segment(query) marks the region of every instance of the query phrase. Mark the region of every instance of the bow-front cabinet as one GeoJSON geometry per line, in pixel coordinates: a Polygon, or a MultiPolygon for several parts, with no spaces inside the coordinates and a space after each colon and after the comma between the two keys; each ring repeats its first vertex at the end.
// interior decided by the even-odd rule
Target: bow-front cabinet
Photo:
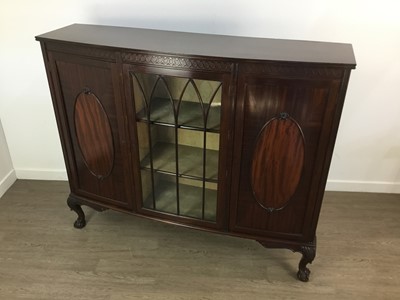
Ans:
{"type": "Polygon", "coordinates": [[[73,226],[80,229],[87,224],[81,206],[86,205],[98,210],[110,209],[179,225],[256,240],[265,247],[287,248],[302,254],[297,275],[300,280],[308,281],[310,270],[305,266],[313,261],[316,251],[316,229],[339,122],[351,69],[356,65],[351,45],[328,43],[226,36],[103,26],[76,24],[35,37],[40,41],[66,164],[71,192],[67,200],[68,206],[79,215],[73,226]]]}

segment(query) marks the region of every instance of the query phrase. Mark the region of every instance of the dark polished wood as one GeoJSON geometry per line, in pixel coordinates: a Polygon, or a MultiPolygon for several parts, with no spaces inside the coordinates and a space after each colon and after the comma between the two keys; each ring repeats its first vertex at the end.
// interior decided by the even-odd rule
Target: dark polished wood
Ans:
{"type": "MultiPolygon", "coordinates": [[[[87,205],[99,210],[109,208],[114,210],[178,225],[258,240],[264,247],[287,248],[302,254],[298,274],[299,281],[308,281],[310,272],[307,267],[314,259],[316,252],[316,229],[330,163],[351,69],[356,65],[351,45],[342,44],[237,37],[75,24],[37,37],[41,44],[67,169],[71,191],[67,205],[79,215],[74,227],[81,228],[87,223],[81,205],[87,205]],[[194,80],[221,82],[220,124],[213,119],[212,134],[219,134],[218,170],[210,183],[218,185],[212,192],[216,207],[212,218],[204,218],[204,197],[201,217],[180,214],[178,198],[177,212],[157,210],[147,190],[164,180],[164,187],[176,184],[180,176],[177,165],[179,150],[169,156],[174,162],[166,169],[157,161],[157,178],[146,179],[145,174],[153,172],[152,158],[155,145],[150,142],[146,164],[142,166],[143,138],[139,123],[147,128],[148,140],[155,130],[154,126],[170,128],[175,132],[175,147],[178,143],[176,121],[173,116],[162,116],[156,120],[146,119],[135,93],[134,74],[141,74],[149,80],[154,77],[163,82],[169,103],[175,103],[165,78],[184,78],[197,93],[194,100],[199,99],[200,94],[194,80]]],[[[188,126],[184,130],[202,130],[197,126],[188,126]]],[[[188,184],[188,190],[202,190],[188,184]]],[[[179,190],[179,185],[175,185],[169,191],[179,190]]],[[[205,175],[197,170],[197,178],[205,175]]],[[[192,162],[199,165],[200,158],[192,162]]],[[[203,178],[203,191],[207,184],[203,178]]],[[[166,132],[161,130],[158,134],[162,136],[166,132]]],[[[166,192],[158,189],[157,194],[166,192]]]]}
{"type": "Polygon", "coordinates": [[[316,236],[313,241],[310,243],[299,245],[288,244],[284,245],[280,242],[270,241],[258,241],[261,245],[267,248],[280,248],[284,247],[289,249],[294,252],[298,252],[302,254],[298,267],[297,278],[301,281],[305,282],[309,281],[309,276],[311,272],[307,267],[307,265],[312,263],[316,255],[316,236]]]}
{"type": "Polygon", "coordinates": [[[265,208],[269,211],[283,208],[294,193],[300,180],[304,162],[304,138],[298,124],[285,113],[280,113],[279,117],[268,121],[260,133],[256,144],[252,161],[251,178],[252,187],[255,199],[265,208]]]}
{"type": "MultiPolygon", "coordinates": [[[[315,227],[311,227],[312,219],[318,216],[313,215],[315,206],[321,199],[316,193],[317,189],[326,184],[320,181],[321,175],[329,170],[321,168],[324,160],[328,158],[325,151],[331,135],[337,130],[331,127],[335,109],[339,101],[340,82],[336,80],[307,80],[307,77],[282,79],[269,78],[268,74],[248,74],[244,71],[239,77],[239,86],[236,116],[234,160],[239,163],[233,165],[235,175],[233,179],[231,203],[231,230],[278,238],[308,241],[313,241],[315,234],[315,227]],[[260,205],[254,196],[250,174],[255,149],[259,134],[268,121],[278,116],[283,111],[296,121],[304,137],[304,159],[301,176],[297,187],[283,209],[270,212],[260,205]]],[[[301,138],[297,137],[288,141],[288,145],[295,148],[301,138]]],[[[280,186],[278,190],[286,190],[287,187],[280,186]]],[[[283,174],[279,172],[277,179],[283,174]]],[[[286,72],[281,75],[286,77],[286,72]]]]}
{"type": "Polygon", "coordinates": [[[109,122],[106,114],[98,98],[89,90],[86,90],[79,94],[75,103],[75,126],[78,143],[85,162],[88,168],[93,174],[99,178],[106,178],[110,173],[114,163],[114,151],[113,138],[109,122]]]}
{"type": "MultiPolygon", "coordinates": [[[[237,36],[219,35],[171,31],[120,27],[79,24],[74,24],[39,36],[40,40],[65,42],[96,46],[148,51],[162,53],[191,55],[198,56],[215,57],[251,60],[290,61],[296,62],[325,63],[344,65],[351,67],[356,65],[352,48],[350,44],[274,39],[241,37],[237,36]]],[[[128,55],[124,52],[123,56],[128,55]]]]}
{"type": "Polygon", "coordinates": [[[309,281],[309,276],[311,272],[307,267],[307,264],[311,264],[313,261],[316,255],[316,242],[315,240],[312,244],[308,245],[302,245],[299,250],[295,250],[295,252],[299,252],[303,255],[299,263],[299,269],[297,275],[298,279],[301,281],[305,282],[309,281]]]}
{"type": "Polygon", "coordinates": [[[93,198],[100,202],[110,202],[128,209],[132,207],[131,185],[132,171],[127,162],[131,160],[128,153],[129,149],[127,142],[127,129],[123,114],[122,100],[118,93],[120,87],[114,83],[114,70],[115,66],[109,63],[82,58],[65,54],[50,52],[49,56],[53,83],[55,87],[56,96],[53,100],[64,125],[59,128],[67,148],[66,153],[67,164],[71,165],[69,177],[71,182],[71,190],[74,195],[93,198]]]}
{"type": "Polygon", "coordinates": [[[100,205],[96,203],[87,202],[84,200],[72,194],[70,194],[67,199],[67,203],[68,207],[78,215],[78,217],[74,223],[74,227],[80,229],[86,226],[87,223],[86,220],[85,214],[81,206],[86,205],[97,211],[101,212],[107,210],[108,208],[104,206],[100,205]]]}
{"type": "Polygon", "coordinates": [[[74,223],[74,227],[80,229],[86,226],[86,222],[85,215],[81,207],[81,203],[76,199],[72,196],[69,196],[67,200],[67,204],[71,210],[72,210],[77,213],[78,217],[74,223]]]}

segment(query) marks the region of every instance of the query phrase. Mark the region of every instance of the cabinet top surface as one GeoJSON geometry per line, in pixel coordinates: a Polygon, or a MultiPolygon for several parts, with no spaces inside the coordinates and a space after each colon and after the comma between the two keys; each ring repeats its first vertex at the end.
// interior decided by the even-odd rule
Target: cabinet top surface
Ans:
{"type": "Polygon", "coordinates": [[[304,41],[276,39],[256,38],[207,34],[145,29],[96,25],[74,24],[69,26],[37,36],[36,40],[45,41],[49,40],[98,46],[128,49],[170,54],[187,55],[253,60],[286,61],[312,63],[323,63],[344,65],[354,68],[356,63],[351,44],[304,41]]]}

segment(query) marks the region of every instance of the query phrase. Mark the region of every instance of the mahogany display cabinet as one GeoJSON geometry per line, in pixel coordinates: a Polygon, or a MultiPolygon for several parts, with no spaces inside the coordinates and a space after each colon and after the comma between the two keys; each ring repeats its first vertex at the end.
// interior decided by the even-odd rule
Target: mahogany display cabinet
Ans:
{"type": "Polygon", "coordinates": [[[35,37],[40,41],[67,169],[71,193],[67,199],[68,206],[79,215],[73,226],[80,229],[86,225],[85,216],[81,206],[86,205],[98,210],[110,209],[188,227],[253,239],[265,247],[286,248],[302,254],[297,275],[300,280],[308,281],[310,272],[306,265],[312,262],[316,253],[316,229],[334,145],[351,69],[356,68],[352,45],[345,44],[227,36],[104,26],[75,24],[35,37]]]}

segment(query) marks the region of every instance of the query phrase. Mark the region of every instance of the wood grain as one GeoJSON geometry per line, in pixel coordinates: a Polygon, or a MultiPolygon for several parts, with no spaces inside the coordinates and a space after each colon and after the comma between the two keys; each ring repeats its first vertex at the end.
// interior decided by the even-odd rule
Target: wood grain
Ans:
{"type": "Polygon", "coordinates": [[[322,170],[321,162],[327,159],[325,148],[332,132],[331,124],[334,115],[333,111],[339,100],[337,96],[339,89],[338,83],[329,81],[267,78],[260,75],[252,76],[238,76],[238,101],[236,113],[235,142],[235,159],[231,197],[231,227],[234,231],[283,238],[301,239],[310,242],[314,239],[316,226],[310,226],[318,216],[313,214],[315,206],[322,202],[322,195],[317,197],[316,190],[322,187],[321,176],[328,168],[322,170]],[[291,117],[287,120],[272,121],[282,113],[286,113],[291,117]],[[264,145],[265,153],[255,151],[257,140],[264,145]],[[284,209],[269,212],[264,207],[280,208],[284,204],[284,209]],[[292,126],[278,126],[279,122],[287,122],[292,126]],[[273,122],[271,127],[264,127],[269,121],[273,122]],[[290,118],[295,120],[299,127],[294,123],[289,123],[290,118]],[[285,132],[285,127],[289,129],[290,137],[285,132]],[[260,182],[256,180],[256,172],[260,182]],[[279,129],[279,134],[273,132],[279,129]]]}
{"type": "Polygon", "coordinates": [[[25,299],[50,300],[91,299],[112,300],[135,299],[214,299],[309,299],[397,299],[400,292],[400,280],[398,273],[400,246],[400,195],[326,192],[319,225],[317,261],[312,266],[312,276],[307,284],[295,280],[299,255],[289,251],[265,249],[255,241],[191,230],[109,211],[98,213],[85,207],[91,225],[80,231],[70,226],[75,217],[64,203],[69,191],[68,182],[34,181],[19,181],[0,199],[1,208],[0,213],[0,299],[14,300],[25,299]]]}
{"type": "Polygon", "coordinates": [[[74,226],[81,228],[85,223],[80,204],[111,209],[196,228],[255,239],[265,245],[269,243],[304,253],[300,266],[300,280],[307,280],[309,271],[304,267],[314,259],[314,238],[342,106],[351,68],[355,67],[354,56],[350,45],[263,39],[249,39],[148,30],[82,25],[74,25],[37,37],[41,42],[66,160],[71,189],[68,205],[80,216],[74,226]],[[132,81],[130,74],[142,73],[222,82],[220,145],[218,176],[217,218],[215,223],[158,212],[142,208],[139,156],[137,146],[136,112],[132,98],[132,81]],[[114,140],[112,169],[106,162],[97,163],[87,162],[88,158],[96,160],[96,152],[90,145],[92,140],[102,139],[109,149],[111,135],[114,140]],[[267,122],[283,112],[291,116],[298,126],[271,126],[266,129],[255,154],[254,147],[259,133],[267,122]],[[99,105],[75,109],[75,99],[88,86],[96,95],[99,105]],[[96,118],[100,120],[100,127],[108,125],[109,133],[98,134],[93,128],[96,118]],[[272,214],[254,200],[253,192],[258,194],[259,201],[275,210],[272,214]],[[262,172],[264,168],[270,171],[265,182],[262,172]],[[84,119],[93,112],[98,115],[92,120],[84,119]],[[110,169],[109,176],[103,174],[110,169]]]}
{"type": "Polygon", "coordinates": [[[290,118],[284,119],[274,118],[265,125],[259,135],[254,152],[253,156],[251,172],[251,182],[255,198],[263,207],[270,211],[283,208],[293,195],[297,187],[301,177],[304,161],[304,138],[298,124],[290,118]]]}
{"type": "Polygon", "coordinates": [[[79,147],[89,170],[98,178],[103,178],[109,175],[113,167],[114,155],[113,137],[107,115],[97,97],[92,92],[84,93],[85,92],[79,94],[75,103],[75,126],[79,147]]]}
{"type": "Polygon", "coordinates": [[[128,132],[122,115],[124,110],[118,83],[114,82],[115,72],[115,66],[104,62],[76,57],[53,52],[50,56],[53,62],[52,69],[53,81],[57,86],[56,91],[57,97],[53,99],[55,107],[61,117],[63,125],[59,128],[61,136],[68,147],[63,151],[71,169],[69,176],[71,184],[71,192],[76,195],[94,199],[100,203],[110,203],[116,206],[129,209],[133,206],[132,191],[132,172],[130,164],[129,146],[126,142],[128,132]]]}
{"type": "Polygon", "coordinates": [[[99,45],[105,47],[112,47],[150,51],[157,49],[159,53],[184,53],[188,55],[194,55],[227,58],[239,58],[244,59],[290,61],[295,62],[330,63],[355,67],[355,60],[351,44],[329,43],[275,39],[270,39],[194,33],[146,29],[80,24],[74,24],[63,28],[37,36],[36,39],[42,41],[59,41],[68,42],[72,44],[81,43],[88,45],[99,45]]]}

